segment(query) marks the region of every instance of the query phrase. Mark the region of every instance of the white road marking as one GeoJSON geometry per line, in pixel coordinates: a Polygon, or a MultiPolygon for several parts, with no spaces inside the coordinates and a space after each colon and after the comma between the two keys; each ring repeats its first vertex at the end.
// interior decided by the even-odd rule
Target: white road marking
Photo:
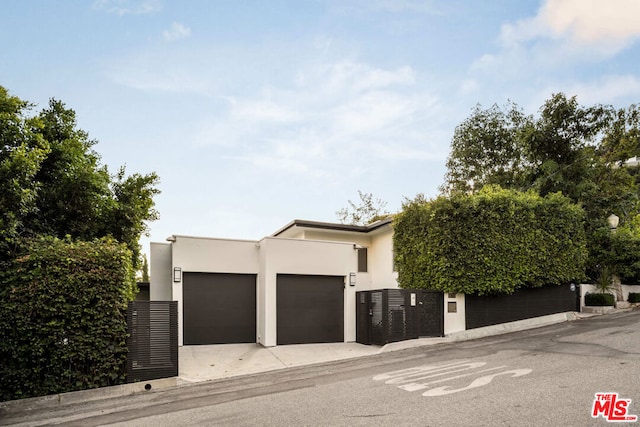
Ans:
{"type": "MultiPolygon", "coordinates": [[[[487,362],[479,361],[461,360],[441,365],[429,365],[414,367],[382,374],[373,377],[373,381],[385,381],[385,384],[395,385],[399,388],[409,392],[413,392],[426,389],[436,384],[507,368],[507,366],[500,366],[476,370],[488,364],[487,362]],[[462,374],[452,375],[464,371],[473,371],[462,374]]],[[[484,386],[490,384],[495,377],[502,375],[509,375],[514,378],[532,373],[532,369],[514,369],[482,376],[474,380],[467,386],[453,389],[449,386],[442,386],[425,391],[422,395],[428,397],[447,395],[484,386]]]]}

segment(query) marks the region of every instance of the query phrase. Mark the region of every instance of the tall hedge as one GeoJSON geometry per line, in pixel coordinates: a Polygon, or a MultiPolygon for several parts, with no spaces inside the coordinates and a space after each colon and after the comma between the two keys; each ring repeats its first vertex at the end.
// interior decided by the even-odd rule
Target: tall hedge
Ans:
{"type": "Polygon", "coordinates": [[[581,207],[572,203],[560,194],[551,194],[543,198],[533,192],[518,192],[489,185],[477,194],[442,197],[429,201],[419,198],[404,204],[402,212],[395,217],[394,236],[395,258],[400,286],[404,288],[420,288],[480,295],[491,294],[509,294],[522,287],[534,287],[563,284],[584,278],[585,261],[587,255],[584,230],[584,213],[581,207]]]}
{"type": "Polygon", "coordinates": [[[130,252],[125,245],[110,239],[82,242],[48,238],[29,241],[25,255],[13,260],[0,276],[0,400],[8,400],[119,384],[124,381],[126,362],[126,306],[135,296],[135,284],[130,252]]]}

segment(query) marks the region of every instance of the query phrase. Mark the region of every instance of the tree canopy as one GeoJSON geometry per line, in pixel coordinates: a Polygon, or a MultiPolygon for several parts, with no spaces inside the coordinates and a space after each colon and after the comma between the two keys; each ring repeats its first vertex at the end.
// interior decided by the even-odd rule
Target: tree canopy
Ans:
{"type": "Polygon", "coordinates": [[[612,213],[620,217],[621,228],[630,231],[624,236],[640,239],[640,228],[635,226],[640,209],[640,175],[637,167],[625,167],[627,160],[640,155],[640,108],[635,105],[619,109],[606,105],[583,106],[578,104],[577,99],[560,93],[551,96],[542,106],[537,115],[527,115],[513,102],[502,108],[496,105],[486,109],[477,106],[469,117],[455,129],[444,183],[441,188],[442,194],[475,193],[490,183],[521,191],[533,190],[544,196],[558,191],[584,208],[586,215],[585,227],[590,257],[587,264],[590,276],[595,277],[597,269],[605,262],[612,262],[623,270],[622,260],[612,260],[610,247],[615,246],[611,239],[622,239],[611,236],[605,219],[612,213]]]}
{"type": "Polygon", "coordinates": [[[361,225],[365,225],[374,222],[387,216],[389,213],[386,209],[385,210],[387,203],[378,198],[374,200],[372,193],[366,193],[358,190],[358,193],[360,200],[357,204],[348,199],[349,206],[341,209],[336,212],[338,219],[342,224],[361,225]]]}
{"type": "Polygon", "coordinates": [[[14,96],[0,85],[0,246],[2,259],[6,259],[16,252],[20,239],[37,236],[70,237],[84,241],[109,236],[126,244],[133,254],[135,267],[139,265],[139,238],[148,231],[146,222],[155,220],[159,217],[154,207],[153,197],[158,193],[159,178],[155,173],[127,175],[123,166],[113,176],[100,161],[100,156],[94,149],[97,141],[90,139],[88,133],[78,127],[75,112],[60,101],[51,99],[47,108],[34,115],[29,115],[33,105],[14,96]]]}

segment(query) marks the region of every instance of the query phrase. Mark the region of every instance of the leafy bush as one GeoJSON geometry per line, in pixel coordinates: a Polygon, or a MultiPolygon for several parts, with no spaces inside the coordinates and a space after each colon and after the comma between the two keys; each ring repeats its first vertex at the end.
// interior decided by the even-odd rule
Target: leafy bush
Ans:
{"type": "Polygon", "coordinates": [[[586,293],[585,296],[585,306],[613,306],[615,303],[615,299],[614,295],[607,293],[586,293]]]}
{"type": "Polygon", "coordinates": [[[629,293],[628,300],[628,302],[633,303],[639,303],[640,301],[640,293],[629,293]]]}
{"type": "Polygon", "coordinates": [[[609,265],[621,279],[622,283],[629,284],[640,284],[640,215],[632,220],[620,225],[614,234],[608,227],[604,227],[592,233],[592,241],[590,244],[590,257],[592,265],[589,266],[589,273],[592,278],[597,278],[599,265],[609,265]]]}
{"type": "Polygon", "coordinates": [[[135,284],[131,262],[131,253],[126,246],[108,238],[89,242],[75,242],[50,238],[28,241],[26,254],[9,263],[9,267],[0,274],[0,379],[0,401],[120,384],[124,381],[126,362],[126,309],[128,302],[134,298],[135,284]]]}
{"type": "Polygon", "coordinates": [[[488,294],[509,294],[522,287],[539,287],[547,285],[559,285],[583,279],[585,261],[587,256],[583,223],[585,212],[560,194],[551,194],[543,198],[533,192],[522,193],[488,185],[476,195],[456,195],[428,201],[420,197],[404,204],[403,211],[396,216],[394,227],[394,246],[400,286],[406,288],[425,288],[446,292],[488,294]]]}

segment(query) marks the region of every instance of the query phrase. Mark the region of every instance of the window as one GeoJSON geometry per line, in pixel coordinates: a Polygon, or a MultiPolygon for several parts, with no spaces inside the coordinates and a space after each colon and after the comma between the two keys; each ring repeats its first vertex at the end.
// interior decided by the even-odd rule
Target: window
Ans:
{"type": "Polygon", "coordinates": [[[457,311],[457,303],[454,301],[449,301],[447,305],[447,312],[450,313],[456,313],[457,311]]]}
{"type": "Polygon", "coordinates": [[[367,266],[368,265],[367,258],[367,248],[360,248],[357,250],[358,256],[358,272],[366,272],[368,271],[367,266]]]}

